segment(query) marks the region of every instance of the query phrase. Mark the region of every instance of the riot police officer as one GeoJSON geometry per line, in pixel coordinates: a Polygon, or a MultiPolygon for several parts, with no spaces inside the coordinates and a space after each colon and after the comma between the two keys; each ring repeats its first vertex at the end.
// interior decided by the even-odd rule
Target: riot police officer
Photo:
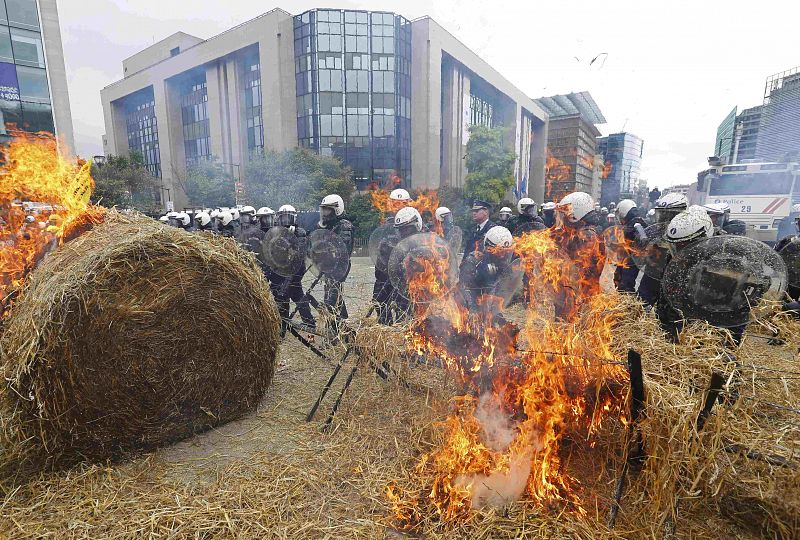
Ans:
{"type": "Polygon", "coordinates": [[[623,199],[616,207],[616,217],[623,229],[623,234],[626,242],[624,247],[626,256],[619,261],[614,274],[614,283],[619,292],[635,292],[636,281],[639,271],[631,256],[631,252],[640,237],[640,233],[648,224],[640,217],[638,207],[632,199],[623,199]],[[635,227],[638,223],[639,228],[635,227]]]}
{"type": "Polygon", "coordinates": [[[449,208],[441,206],[435,210],[435,220],[436,218],[435,230],[438,234],[447,240],[450,239],[453,229],[453,215],[449,208]]]}
{"type": "Polygon", "coordinates": [[[318,229],[331,231],[341,238],[346,247],[346,251],[348,270],[343,279],[339,280],[327,275],[324,281],[325,285],[324,302],[325,308],[333,315],[335,330],[338,331],[341,321],[348,318],[348,311],[342,294],[344,281],[349,273],[350,257],[352,253],[354,238],[354,228],[351,222],[345,218],[345,206],[342,197],[337,194],[330,194],[323,198],[319,206],[320,218],[318,229]]]}
{"type": "MultiPolygon", "coordinates": [[[[301,268],[291,276],[285,277],[274,275],[270,282],[280,315],[285,324],[289,317],[290,300],[294,302],[303,323],[307,328],[312,329],[317,325],[310,308],[309,301],[305,299],[302,284],[305,269],[301,268]]],[[[297,244],[304,250],[307,233],[303,228],[297,226],[297,211],[294,206],[286,204],[280,207],[276,215],[277,219],[277,226],[286,228],[292,234],[301,241],[297,244]]]]}
{"type": "Polygon", "coordinates": [[[544,221],[537,213],[537,206],[534,200],[530,198],[523,198],[518,201],[517,206],[518,216],[511,221],[509,229],[514,237],[519,237],[529,232],[537,230],[542,230],[546,228],[544,221]]]}
{"type": "Polygon", "coordinates": [[[405,207],[397,212],[394,219],[395,234],[383,238],[379,245],[378,259],[375,266],[375,283],[373,291],[373,300],[376,304],[376,308],[379,323],[386,325],[391,325],[408,313],[409,305],[408,299],[397,293],[390,281],[388,264],[391,254],[398,242],[423,230],[423,223],[420,213],[412,207],[405,207]],[[393,313],[393,306],[397,308],[397,313],[393,313]]]}
{"type": "Polygon", "coordinates": [[[541,217],[546,227],[550,228],[554,226],[556,222],[555,212],[556,210],[556,205],[553,201],[548,201],[543,204],[541,208],[542,212],[542,216],[541,217]]]}
{"type": "Polygon", "coordinates": [[[201,211],[196,213],[194,217],[195,227],[195,231],[211,231],[213,227],[212,223],[212,219],[208,213],[204,211],[201,211]]]}
{"type": "MultiPolygon", "coordinates": [[[[653,215],[654,223],[669,224],[673,218],[684,211],[688,208],[688,200],[685,195],[678,193],[668,193],[656,201],[653,215]]],[[[650,306],[654,305],[658,300],[660,294],[661,284],[660,280],[653,277],[647,273],[643,273],[637,292],[640,299],[650,306]]]]}
{"type": "Polygon", "coordinates": [[[484,296],[493,294],[500,277],[513,260],[513,237],[510,231],[504,227],[494,224],[486,233],[482,240],[482,249],[465,255],[460,274],[459,283],[459,289],[464,306],[470,311],[477,311],[482,304],[481,300],[484,296]]]}
{"type": "Polygon", "coordinates": [[[485,201],[474,199],[471,210],[474,227],[471,232],[465,245],[465,256],[462,265],[466,259],[468,254],[476,252],[483,251],[484,247],[483,239],[486,233],[496,224],[489,219],[489,215],[491,210],[491,205],[485,201]]]}

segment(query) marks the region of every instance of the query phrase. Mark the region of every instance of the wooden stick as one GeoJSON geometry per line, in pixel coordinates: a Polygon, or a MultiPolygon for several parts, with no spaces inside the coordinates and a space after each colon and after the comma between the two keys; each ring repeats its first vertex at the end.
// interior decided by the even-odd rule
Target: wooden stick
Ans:
{"type": "Polygon", "coordinates": [[[306,422],[310,422],[313,418],[320,405],[336,378],[342,366],[352,350],[351,348],[347,348],[344,354],[335,367],[334,370],[326,384],[323,388],[315,403],[312,408],[306,416],[306,422]]]}

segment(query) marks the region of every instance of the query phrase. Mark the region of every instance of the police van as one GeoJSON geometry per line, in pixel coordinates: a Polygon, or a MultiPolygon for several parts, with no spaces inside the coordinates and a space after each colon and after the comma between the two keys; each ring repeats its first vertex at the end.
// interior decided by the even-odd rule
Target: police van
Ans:
{"type": "Polygon", "coordinates": [[[778,229],[782,221],[789,216],[793,204],[800,203],[800,185],[796,182],[800,176],[800,163],[762,163],[743,163],[731,165],[713,165],[708,169],[698,174],[697,188],[700,204],[725,203],[730,204],[731,214],[730,218],[744,221],[747,225],[747,236],[770,243],[777,241],[778,229]]]}

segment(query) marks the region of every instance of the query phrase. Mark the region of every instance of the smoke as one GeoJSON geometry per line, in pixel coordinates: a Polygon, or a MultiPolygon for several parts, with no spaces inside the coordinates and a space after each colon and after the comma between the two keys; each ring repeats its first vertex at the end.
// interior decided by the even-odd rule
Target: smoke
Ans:
{"type": "MultiPolygon", "coordinates": [[[[479,474],[473,475],[461,475],[455,479],[455,484],[468,488],[472,494],[471,504],[476,510],[487,506],[499,508],[519,499],[525,491],[531,470],[532,448],[526,447],[514,453],[507,470],[501,470],[488,475],[479,474]]],[[[488,391],[480,397],[474,416],[481,425],[483,442],[487,447],[496,452],[505,452],[518,435],[517,425],[503,409],[500,397],[488,391]]]]}

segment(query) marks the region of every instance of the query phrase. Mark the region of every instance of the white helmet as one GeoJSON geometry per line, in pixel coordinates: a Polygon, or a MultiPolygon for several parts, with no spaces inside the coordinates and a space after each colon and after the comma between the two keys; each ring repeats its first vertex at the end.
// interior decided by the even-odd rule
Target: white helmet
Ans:
{"type": "MultiPolygon", "coordinates": [[[[722,203],[711,203],[701,206],[706,212],[709,216],[721,215],[725,215],[725,209],[722,203]]],[[[693,205],[690,210],[695,207],[693,205]]]]}
{"type": "Polygon", "coordinates": [[[211,218],[207,212],[202,211],[195,214],[194,218],[195,222],[199,224],[202,227],[206,227],[211,222],[211,218]]]}
{"type": "Polygon", "coordinates": [[[240,218],[240,213],[238,209],[234,208],[233,208],[229,210],[229,212],[232,216],[232,219],[235,220],[239,220],[240,218]]]}
{"type": "Polygon", "coordinates": [[[601,206],[600,211],[604,213],[608,213],[609,211],[607,207],[602,207],[601,206]]]}
{"type": "Polygon", "coordinates": [[[556,205],[554,202],[550,201],[548,202],[543,203],[542,208],[543,211],[549,211],[554,210],[556,209],[556,205]]]}
{"type": "Polygon", "coordinates": [[[407,202],[412,200],[410,195],[408,191],[402,188],[398,188],[393,190],[390,194],[389,198],[392,200],[399,201],[407,202]]]}
{"type": "Polygon", "coordinates": [[[506,248],[510,248],[513,242],[513,237],[510,231],[506,228],[502,226],[495,226],[488,230],[484,237],[484,246],[488,248],[497,247],[506,248]]]}
{"type": "Polygon", "coordinates": [[[521,198],[517,204],[517,208],[518,214],[522,215],[525,214],[530,207],[533,206],[535,211],[536,205],[534,200],[530,198],[521,198]]]}
{"type": "Polygon", "coordinates": [[[289,227],[295,225],[297,213],[297,211],[294,206],[286,204],[280,207],[277,213],[278,224],[285,227],[289,227]]]}
{"type": "Polygon", "coordinates": [[[404,207],[397,212],[394,219],[394,227],[398,229],[413,224],[419,233],[422,229],[422,219],[420,213],[415,208],[409,207],[404,207]]]}
{"type": "Polygon", "coordinates": [[[690,205],[686,210],[687,212],[691,212],[696,213],[709,215],[708,209],[703,206],[697,205],[690,205]]]}
{"type": "Polygon", "coordinates": [[[501,221],[506,221],[510,219],[512,215],[512,212],[511,208],[507,207],[502,207],[499,212],[499,214],[501,221]]]}
{"type": "Polygon", "coordinates": [[[271,208],[267,207],[260,207],[256,212],[256,216],[261,217],[261,216],[274,215],[274,211],[271,208]]]}
{"type": "Polygon", "coordinates": [[[451,212],[449,208],[445,207],[440,207],[436,209],[435,214],[436,219],[440,222],[444,222],[445,216],[450,215],[451,215],[451,212]]]}
{"type": "Polygon", "coordinates": [[[637,208],[637,204],[633,200],[629,199],[624,199],[619,202],[616,208],[616,215],[619,220],[624,220],[632,209],[637,208]]]}
{"type": "Polygon", "coordinates": [[[209,214],[212,219],[219,217],[220,211],[220,209],[216,208],[212,210],[211,210],[210,214],[209,214]]]}
{"type": "Polygon", "coordinates": [[[686,209],[688,206],[688,200],[686,196],[680,193],[674,192],[665,195],[656,201],[655,206],[656,209],[686,209]]]}
{"type": "Polygon", "coordinates": [[[178,219],[179,212],[175,211],[171,211],[166,214],[166,215],[168,219],[178,219]]]}
{"type": "Polygon", "coordinates": [[[189,215],[185,212],[181,212],[177,214],[175,219],[184,227],[188,226],[191,223],[191,219],[189,215]]]}
{"type": "Polygon", "coordinates": [[[683,211],[672,219],[667,227],[665,235],[665,241],[672,243],[681,243],[709,237],[713,236],[714,226],[710,217],[705,212],[691,211],[683,211]]]}
{"type": "Polygon", "coordinates": [[[563,211],[568,222],[572,223],[576,223],[588,215],[591,211],[595,209],[595,205],[594,201],[590,195],[584,192],[574,192],[564,197],[558,205],[558,208],[563,211]]]}
{"type": "Polygon", "coordinates": [[[247,215],[254,216],[256,212],[255,208],[252,206],[248,205],[241,208],[240,213],[242,215],[247,215]]]}
{"type": "Polygon", "coordinates": [[[321,211],[324,208],[330,208],[334,209],[335,215],[340,216],[344,213],[345,209],[344,204],[342,197],[336,194],[332,194],[323,198],[319,206],[321,211]]]}
{"type": "Polygon", "coordinates": [[[169,217],[166,215],[162,215],[164,216],[159,217],[159,221],[162,222],[166,223],[169,221],[169,217]]]}
{"type": "Polygon", "coordinates": [[[233,220],[233,214],[229,211],[221,211],[218,216],[218,218],[223,226],[226,226],[230,224],[233,220]]]}

